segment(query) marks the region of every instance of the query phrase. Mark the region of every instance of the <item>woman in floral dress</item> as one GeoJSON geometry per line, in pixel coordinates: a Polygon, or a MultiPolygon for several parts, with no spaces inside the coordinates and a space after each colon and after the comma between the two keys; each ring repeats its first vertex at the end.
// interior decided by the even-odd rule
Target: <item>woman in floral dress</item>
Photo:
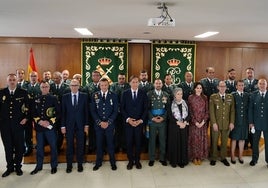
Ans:
{"type": "Polygon", "coordinates": [[[190,115],[189,135],[188,144],[188,150],[189,160],[193,162],[196,165],[200,165],[203,159],[207,158],[208,156],[208,137],[207,133],[208,129],[207,121],[209,117],[208,105],[208,101],[206,96],[203,93],[203,86],[200,82],[196,82],[194,86],[194,90],[193,94],[189,96],[188,100],[188,104],[190,115]]]}

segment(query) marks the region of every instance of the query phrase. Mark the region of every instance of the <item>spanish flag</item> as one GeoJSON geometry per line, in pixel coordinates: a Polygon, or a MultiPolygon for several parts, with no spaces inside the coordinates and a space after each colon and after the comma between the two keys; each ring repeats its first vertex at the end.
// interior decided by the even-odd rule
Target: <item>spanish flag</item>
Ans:
{"type": "Polygon", "coordinates": [[[37,69],[37,68],[34,57],[33,50],[31,47],[30,52],[30,56],[28,68],[28,77],[32,71],[38,72],[37,69]]]}

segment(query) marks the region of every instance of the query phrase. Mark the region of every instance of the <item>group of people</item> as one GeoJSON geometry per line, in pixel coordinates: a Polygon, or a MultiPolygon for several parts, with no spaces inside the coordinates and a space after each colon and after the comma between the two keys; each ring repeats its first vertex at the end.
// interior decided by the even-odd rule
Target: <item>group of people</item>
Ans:
{"type": "Polygon", "coordinates": [[[104,151],[108,152],[112,171],[117,169],[115,155],[117,151],[126,151],[128,160],[127,169],[131,170],[134,166],[138,169],[142,168],[140,157],[142,151],[148,147],[149,160],[148,165],[153,166],[157,158],[164,167],[169,164],[174,168],[178,166],[182,168],[190,162],[196,165],[201,165],[203,160],[208,158],[210,152],[210,165],[214,166],[218,159],[226,166],[230,166],[227,158],[227,146],[228,138],[231,138],[231,163],[236,164],[235,148],[238,142],[239,149],[238,162],[243,163],[243,152],[249,142],[253,152],[251,166],[256,165],[259,155],[259,140],[263,131],[265,142],[265,159],[268,164],[268,128],[268,102],[266,98],[267,81],[264,79],[254,80],[254,68],[246,68],[247,79],[236,81],[234,68],[228,71],[228,79],[222,81],[214,77],[215,69],[209,66],[206,70],[206,77],[197,82],[193,82],[193,76],[191,72],[185,72],[185,81],[177,85],[172,83],[172,75],[166,74],[164,80],[156,79],[151,84],[148,80],[148,74],[146,70],[141,71],[139,76],[131,76],[127,84],[126,75],[121,72],[118,76],[118,81],[109,86],[109,79],[103,78],[97,70],[91,73],[92,82],[81,87],[81,74],[74,74],[73,79],[69,79],[69,71],[57,72],[44,71],[42,80],[39,84],[37,72],[30,72],[29,81],[24,80],[25,73],[23,69],[16,70],[16,74],[9,74],[7,78],[7,87],[0,91],[0,129],[6,157],[7,169],[1,176],[6,177],[15,171],[18,176],[22,175],[21,164],[23,156],[29,155],[33,150],[32,136],[33,126],[36,132],[36,168],[31,172],[32,176],[43,169],[44,148],[48,143],[51,153],[51,175],[56,173],[58,164],[57,157],[62,148],[64,135],[67,143],[66,157],[67,165],[66,172],[71,174],[73,167],[73,157],[76,152],[77,172],[83,172],[84,151],[92,152],[96,150],[96,161],[93,170],[97,170],[102,166],[104,151]],[[210,124],[210,141],[209,141],[208,129],[210,124]],[[88,148],[86,148],[86,141],[88,137],[88,148]],[[209,152],[209,142],[211,147],[209,152]]]}

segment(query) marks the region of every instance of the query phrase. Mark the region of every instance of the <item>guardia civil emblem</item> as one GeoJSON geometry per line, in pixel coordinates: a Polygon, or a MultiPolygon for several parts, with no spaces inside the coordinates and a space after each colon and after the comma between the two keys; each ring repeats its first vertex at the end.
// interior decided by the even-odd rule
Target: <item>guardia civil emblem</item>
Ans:
{"type": "Polygon", "coordinates": [[[46,112],[47,117],[49,117],[50,118],[55,116],[55,107],[51,107],[47,109],[46,112]]]}

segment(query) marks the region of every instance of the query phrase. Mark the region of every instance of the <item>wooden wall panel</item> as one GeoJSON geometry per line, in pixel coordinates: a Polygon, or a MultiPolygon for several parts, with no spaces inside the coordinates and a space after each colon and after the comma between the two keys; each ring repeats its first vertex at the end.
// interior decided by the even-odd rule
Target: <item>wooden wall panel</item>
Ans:
{"type": "MultiPolygon", "coordinates": [[[[6,77],[8,73],[14,72],[18,68],[23,68],[27,70],[29,59],[29,51],[31,47],[33,48],[36,62],[39,69],[39,74],[48,69],[52,71],[61,71],[65,69],[69,70],[71,76],[76,73],[81,73],[81,39],[28,38],[0,38],[0,87],[4,87],[6,84],[6,77]]],[[[237,75],[237,79],[245,77],[245,68],[251,66],[255,68],[255,77],[258,78],[263,77],[268,78],[268,43],[249,43],[227,42],[197,42],[196,55],[196,65],[195,80],[199,80],[206,75],[205,71],[206,67],[211,66],[215,67],[215,75],[220,79],[226,79],[226,76],[228,69],[232,68],[236,69],[237,75]]],[[[130,43],[128,50],[128,60],[129,66],[128,75],[139,75],[140,70],[145,69],[148,71],[150,79],[151,67],[151,44],[142,44],[130,43]]]]}

